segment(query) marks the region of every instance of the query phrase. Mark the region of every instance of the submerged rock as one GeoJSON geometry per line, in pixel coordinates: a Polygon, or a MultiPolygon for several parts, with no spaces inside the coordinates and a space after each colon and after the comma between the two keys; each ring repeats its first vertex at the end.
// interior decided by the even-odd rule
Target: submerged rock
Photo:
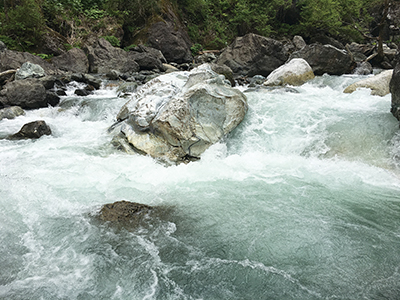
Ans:
{"type": "Polygon", "coordinates": [[[9,137],[11,138],[8,138],[14,140],[19,139],[37,139],[44,135],[51,135],[51,130],[49,126],[42,120],[38,120],[40,121],[36,121],[28,123],[24,125],[23,126],[19,132],[9,137]]]}
{"type": "Polygon", "coordinates": [[[129,222],[136,221],[151,210],[152,210],[152,207],[147,205],[122,200],[102,206],[102,207],[99,213],[99,216],[102,221],[120,223],[124,224],[129,222]]]}
{"type": "Polygon", "coordinates": [[[388,71],[384,71],[377,75],[364,79],[352,84],[345,89],[343,93],[351,93],[355,91],[359,88],[367,88],[371,89],[371,95],[373,95],[384,96],[390,93],[389,86],[391,78],[392,78],[393,70],[386,70],[388,71]]]}
{"type": "Polygon", "coordinates": [[[312,69],[308,63],[304,59],[296,58],[291,60],[284,65],[275,70],[268,76],[266,81],[264,85],[268,86],[291,85],[298,86],[303,84],[309,80],[313,79],[315,77],[312,69]]]}
{"type": "MultiPolygon", "coordinates": [[[[173,162],[181,162],[191,158],[199,158],[208,147],[217,142],[234,129],[243,119],[247,111],[247,100],[243,93],[236,89],[231,88],[229,83],[224,77],[213,72],[209,65],[203,65],[190,72],[182,72],[163,75],[149,82],[138,90],[132,100],[126,103],[116,118],[120,123],[115,128],[117,139],[122,136],[136,152],[149,155],[153,157],[173,162]]],[[[126,143],[122,141],[121,147],[125,148],[126,143]]]]}

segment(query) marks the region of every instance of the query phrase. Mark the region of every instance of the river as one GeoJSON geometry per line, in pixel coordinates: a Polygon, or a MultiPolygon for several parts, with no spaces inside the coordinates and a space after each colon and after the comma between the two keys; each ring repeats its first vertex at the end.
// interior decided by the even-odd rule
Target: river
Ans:
{"type": "Polygon", "coordinates": [[[88,97],[74,97],[72,86],[58,106],[29,111],[16,119],[0,121],[0,138],[15,133],[27,122],[42,119],[51,127],[53,134],[36,140],[0,141],[0,299],[261,299],[400,299],[400,134],[398,122],[390,113],[390,96],[370,96],[369,91],[362,89],[352,94],[341,93],[346,86],[364,77],[323,75],[300,87],[274,90],[258,89],[245,90],[250,108],[244,120],[226,139],[208,149],[200,161],[168,167],[146,156],[126,154],[115,149],[107,130],[126,99],[118,98],[115,88],[105,88],[88,97]],[[158,206],[163,213],[144,220],[138,228],[128,230],[97,222],[95,216],[102,204],[125,200],[158,206]]]}

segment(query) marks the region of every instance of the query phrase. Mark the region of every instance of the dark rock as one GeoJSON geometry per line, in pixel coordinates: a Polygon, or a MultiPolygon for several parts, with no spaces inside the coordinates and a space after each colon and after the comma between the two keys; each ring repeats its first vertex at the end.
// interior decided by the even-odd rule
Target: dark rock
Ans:
{"type": "Polygon", "coordinates": [[[40,44],[40,53],[42,53],[51,55],[60,55],[66,52],[67,50],[65,46],[65,45],[69,43],[67,39],[64,36],[57,32],[47,27],[45,32],[41,37],[42,41],[40,44]]]}
{"type": "Polygon", "coordinates": [[[57,80],[55,76],[44,76],[46,77],[39,78],[39,82],[44,86],[46,90],[52,89],[54,87],[56,80],[57,80]]]}
{"type": "Polygon", "coordinates": [[[73,48],[65,53],[59,56],[53,57],[51,61],[53,65],[55,65],[58,69],[69,72],[78,73],[89,73],[89,62],[87,57],[84,51],[78,48],[73,48]]]}
{"type": "Polygon", "coordinates": [[[48,62],[39,57],[26,52],[21,52],[9,50],[5,50],[0,52],[0,72],[6,71],[12,69],[19,69],[23,63],[28,62],[39,65],[42,67],[47,75],[55,75],[59,73],[59,70],[54,66],[48,62]]]}
{"type": "Polygon", "coordinates": [[[226,79],[230,82],[230,83],[233,88],[236,84],[233,76],[233,72],[228,66],[224,65],[220,65],[213,63],[210,64],[212,70],[218,74],[223,75],[224,75],[226,79]]]}
{"type": "Polygon", "coordinates": [[[217,61],[218,64],[224,64],[231,68],[236,75],[249,76],[260,75],[267,76],[274,70],[285,63],[288,58],[288,54],[286,52],[283,43],[272,39],[251,33],[241,37],[236,38],[234,42],[222,52],[217,61]]]}
{"type": "Polygon", "coordinates": [[[301,58],[305,59],[312,68],[315,75],[322,75],[325,73],[332,75],[341,75],[346,73],[350,73],[352,67],[354,62],[353,61],[351,55],[344,50],[341,50],[331,45],[323,45],[317,43],[306,46],[300,50],[293,53],[290,57],[290,59],[297,58],[301,58]]]}
{"type": "Polygon", "coordinates": [[[136,221],[141,218],[154,208],[150,206],[146,205],[123,200],[113,203],[109,204],[105,204],[101,209],[99,213],[99,218],[103,221],[115,223],[121,223],[122,225],[131,223],[136,221]]]}
{"type": "Polygon", "coordinates": [[[92,73],[106,74],[112,70],[116,70],[122,73],[129,72],[134,72],[139,71],[140,67],[134,60],[131,53],[124,50],[120,48],[113,47],[109,42],[102,38],[100,38],[92,46],[88,46],[84,49],[88,57],[89,65],[89,72],[92,73]]]}
{"type": "Polygon", "coordinates": [[[370,44],[360,44],[353,42],[350,44],[346,45],[346,48],[354,54],[356,53],[360,53],[366,56],[368,56],[372,54],[374,50],[375,46],[370,44]]]}
{"type": "Polygon", "coordinates": [[[324,45],[331,45],[339,49],[345,49],[345,46],[341,43],[335,39],[324,34],[316,34],[318,35],[314,35],[310,40],[310,44],[317,43],[324,45]]]}
{"type": "Polygon", "coordinates": [[[3,86],[6,82],[11,81],[14,77],[15,72],[16,74],[16,70],[6,70],[8,71],[1,72],[0,75],[0,86],[3,86]]]}
{"type": "MultiPolygon", "coordinates": [[[[184,63],[192,61],[192,56],[190,48],[191,46],[191,42],[189,36],[183,28],[176,26],[176,22],[167,20],[155,23],[151,26],[149,30],[148,42],[150,46],[159,50],[160,50],[168,62],[184,63]]],[[[179,18],[175,18],[176,21],[179,18]]]]}
{"type": "Polygon", "coordinates": [[[67,96],[66,91],[61,89],[59,90],[57,90],[56,93],[58,96],[67,96]]]}
{"type": "Polygon", "coordinates": [[[87,96],[91,94],[92,94],[91,91],[84,89],[76,89],[74,93],[75,94],[79,96],[87,96]]]}
{"type": "Polygon", "coordinates": [[[51,130],[49,126],[42,120],[38,120],[40,121],[36,121],[28,123],[24,125],[23,126],[19,132],[9,137],[11,138],[8,138],[14,140],[21,139],[35,139],[39,138],[44,135],[51,135],[51,130]]]}
{"type": "Polygon", "coordinates": [[[143,46],[144,45],[140,45],[130,50],[131,55],[132,53],[131,57],[139,64],[141,70],[150,70],[157,69],[163,71],[164,71],[163,63],[166,63],[166,60],[164,56],[160,50],[149,47],[143,46]]]}
{"type": "MultiPolygon", "coordinates": [[[[391,94],[391,112],[395,118],[396,117],[400,122],[400,62],[399,64],[398,62],[393,71],[393,73],[389,86],[391,94]]],[[[398,55],[398,59],[400,59],[400,55],[398,55]]]]}
{"type": "Polygon", "coordinates": [[[60,97],[55,93],[50,91],[46,91],[46,101],[49,105],[54,106],[58,105],[60,101],[60,97]]]}
{"type": "Polygon", "coordinates": [[[19,106],[25,109],[34,109],[43,107],[47,107],[50,103],[48,101],[46,90],[42,83],[37,79],[27,79],[25,80],[13,81],[6,84],[3,88],[0,93],[2,98],[0,100],[3,106],[19,106]]]}
{"type": "Polygon", "coordinates": [[[13,119],[21,115],[25,115],[25,112],[21,107],[17,106],[12,106],[0,110],[0,120],[5,119],[13,119]]]}

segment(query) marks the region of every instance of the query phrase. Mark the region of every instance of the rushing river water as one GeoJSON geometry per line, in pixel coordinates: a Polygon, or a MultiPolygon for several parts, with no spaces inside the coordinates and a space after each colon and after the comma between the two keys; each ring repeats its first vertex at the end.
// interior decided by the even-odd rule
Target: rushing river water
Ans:
{"type": "Polygon", "coordinates": [[[384,97],[372,96],[364,89],[351,94],[341,93],[345,87],[359,78],[350,76],[321,76],[293,91],[256,89],[247,91],[249,110],[244,121],[225,141],[211,147],[198,162],[167,167],[146,156],[125,154],[113,148],[107,130],[126,99],[118,98],[114,89],[104,89],[89,97],[65,96],[58,107],[35,110],[13,120],[0,120],[0,138],[15,133],[27,122],[42,119],[51,127],[53,134],[36,140],[0,141],[0,299],[295,299],[400,299],[400,135],[398,123],[390,113],[390,95],[384,97]],[[160,213],[143,221],[137,229],[129,230],[99,223],[94,216],[102,205],[124,199],[160,207],[160,213]]]}

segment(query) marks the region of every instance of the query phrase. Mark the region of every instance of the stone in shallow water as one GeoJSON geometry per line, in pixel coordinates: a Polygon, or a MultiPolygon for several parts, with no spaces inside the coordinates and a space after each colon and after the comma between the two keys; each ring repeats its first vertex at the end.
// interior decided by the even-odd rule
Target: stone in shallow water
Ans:
{"type": "Polygon", "coordinates": [[[133,221],[143,217],[143,215],[148,213],[153,207],[146,205],[127,201],[123,200],[108,204],[105,204],[101,209],[99,215],[101,220],[106,221],[120,223],[124,223],[133,221]]]}
{"type": "Polygon", "coordinates": [[[42,120],[38,120],[40,121],[36,121],[28,123],[24,125],[23,126],[19,132],[9,137],[13,140],[22,139],[35,139],[39,138],[44,135],[51,135],[51,130],[49,126],[42,120]]]}

